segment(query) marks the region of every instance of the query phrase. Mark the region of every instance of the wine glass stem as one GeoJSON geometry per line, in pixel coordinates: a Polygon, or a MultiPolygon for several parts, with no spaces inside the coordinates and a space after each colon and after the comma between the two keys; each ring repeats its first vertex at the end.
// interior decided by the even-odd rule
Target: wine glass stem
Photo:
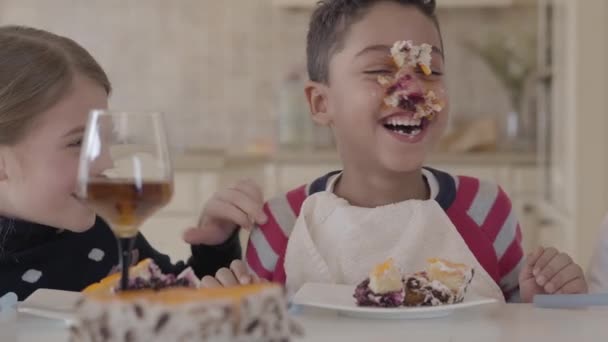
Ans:
{"type": "Polygon", "coordinates": [[[118,238],[119,251],[121,267],[121,273],[120,288],[123,290],[128,290],[129,284],[129,269],[131,265],[132,261],[132,249],[134,244],[135,238],[118,238]]]}

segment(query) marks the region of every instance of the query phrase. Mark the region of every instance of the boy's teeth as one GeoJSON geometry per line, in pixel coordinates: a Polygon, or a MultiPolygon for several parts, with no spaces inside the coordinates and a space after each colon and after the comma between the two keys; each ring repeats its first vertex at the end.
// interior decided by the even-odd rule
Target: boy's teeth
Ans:
{"type": "Polygon", "coordinates": [[[419,135],[421,131],[421,129],[416,129],[409,133],[406,133],[402,131],[396,131],[397,134],[413,137],[419,135]]]}
{"type": "Polygon", "coordinates": [[[397,126],[420,126],[421,124],[421,119],[406,117],[398,117],[396,118],[389,118],[386,123],[390,125],[397,126]]]}
{"type": "Polygon", "coordinates": [[[410,126],[414,125],[413,120],[410,118],[401,117],[398,117],[394,118],[390,118],[388,122],[389,125],[398,126],[410,126]]]}

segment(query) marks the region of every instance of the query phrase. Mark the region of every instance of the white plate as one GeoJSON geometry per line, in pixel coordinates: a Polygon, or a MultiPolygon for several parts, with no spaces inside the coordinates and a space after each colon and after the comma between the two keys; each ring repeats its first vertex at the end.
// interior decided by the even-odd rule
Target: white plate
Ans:
{"type": "Polygon", "coordinates": [[[347,285],[307,283],[297,292],[292,301],[293,304],[304,306],[334,310],[341,314],[352,317],[380,319],[414,319],[444,317],[459,309],[494,303],[498,302],[496,299],[477,296],[473,294],[467,294],[463,303],[430,307],[411,307],[389,308],[363,307],[357,306],[353,296],[355,287],[347,285]]]}
{"type": "Polygon", "coordinates": [[[75,292],[46,289],[38,289],[25,300],[17,305],[18,312],[42,317],[52,319],[63,320],[67,323],[72,323],[75,319],[75,307],[78,300],[82,298],[81,292],[75,292]]]}

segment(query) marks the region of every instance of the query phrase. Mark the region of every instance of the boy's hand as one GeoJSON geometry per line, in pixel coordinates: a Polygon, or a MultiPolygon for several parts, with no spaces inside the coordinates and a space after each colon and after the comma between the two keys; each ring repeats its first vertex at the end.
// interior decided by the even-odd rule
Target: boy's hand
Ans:
{"type": "Polygon", "coordinates": [[[215,277],[209,276],[204,276],[201,282],[201,287],[207,288],[222,287],[227,287],[232,286],[254,284],[254,283],[265,282],[265,280],[261,280],[257,275],[249,273],[244,262],[240,260],[235,260],[231,263],[230,268],[222,268],[216,272],[215,277]]]}
{"type": "Polygon", "coordinates": [[[256,224],[266,224],[267,218],[263,211],[263,204],[264,204],[262,192],[255,182],[248,180],[238,182],[234,187],[219,191],[212,196],[203,209],[198,227],[188,229],[184,234],[183,238],[187,243],[192,244],[218,245],[224,243],[239,226],[246,229],[250,229],[256,224]]]}
{"type": "Polygon", "coordinates": [[[520,294],[523,302],[532,302],[534,295],[539,294],[574,294],[587,292],[587,286],[582,269],[566,253],[561,253],[555,248],[546,248],[539,247],[537,250],[529,254],[525,260],[525,264],[519,275],[520,294]]]}

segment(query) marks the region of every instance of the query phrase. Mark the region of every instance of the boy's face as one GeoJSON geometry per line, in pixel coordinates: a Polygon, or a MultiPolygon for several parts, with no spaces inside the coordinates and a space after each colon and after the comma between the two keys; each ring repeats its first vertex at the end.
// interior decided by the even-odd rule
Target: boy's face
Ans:
{"type": "Polygon", "coordinates": [[[315,121],[332,127],[343,163],[362,169],[395,172],[413,171],[421,167],[428,152],[440,137],[446,125],[448,109],[448,101],[443,77],[444,67],[439,33],[431,20],[413,6],[406,6],[386,1],[372,6],[362,19],[352,25],[344,41],[343,49],[334,54],[329,63],[329,85],[312,84],[306,89],[315,121]],[[383,101],[387,91],[378,81],[378,76],[383,75],[390,76],[396,72],[396,68],[391,59],[389,49],[395,42],[402,40],[410,40],[418,45],[424,43],[430,44],[433,48],[431,67],[433,75],[425,76],[422,72],[412,68],[411,72],[415,87],[422,92],[434,91],[444,108],[433,119],[423,126],[422,130],[417,136],[401,134],[387,128],[386,125],[389,120],[396,117],[405,118],[412,117],[414,113],[402,109],[386,106],[383,101]]]}

